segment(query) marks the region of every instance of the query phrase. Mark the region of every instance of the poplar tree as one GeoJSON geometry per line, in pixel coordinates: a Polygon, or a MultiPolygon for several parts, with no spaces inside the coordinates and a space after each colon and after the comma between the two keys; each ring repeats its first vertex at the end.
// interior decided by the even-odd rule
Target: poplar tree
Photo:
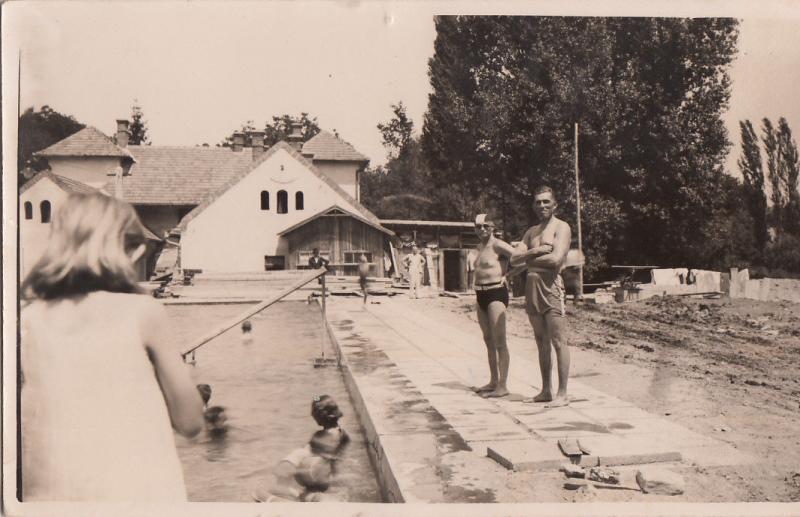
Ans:
{"type": "Polygon", "coordinates": [[[128,143],[132,145],[151,145],[152,143],[149,138],[147,124],[143,117],[144,117],[142,109],[134,99],[134,103],[131,109],[131,118],[129,128],[131,134],[128,143]]]}
{"type": "Polygon", "coordinates": [[[754,238],[757,248],[763,252],[764,247],[768,240],[767,213],[767,201],[766,197],[764,173],[758,137],[750,120],[746,120],[739,123],[740,127],[742,153],[737,163],[743,178],[748,209],[753,217],[755,233],[754,238]]]}

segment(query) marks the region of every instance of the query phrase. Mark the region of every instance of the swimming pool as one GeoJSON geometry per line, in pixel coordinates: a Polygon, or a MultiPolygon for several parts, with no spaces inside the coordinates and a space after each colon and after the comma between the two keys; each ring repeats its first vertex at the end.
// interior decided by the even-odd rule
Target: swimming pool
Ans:
{"type": "MultiPolygon", "coordinates": [[[[345,387],[341,372],[337,367],[313,368],[313,359],[318,356],[324,339],[326,357],[333,357],[333,350],[325,331],[318,305],[284,300],[252,317],[252,342],[246,343],[239,328],[234,328],[197,350],[193,374],[196,382],[210,384],[213,391],[209,405],[225,406],[230,431],[217,439],[204,432],[194,439],[175,438],[190,501],[252,502],[251,492],[265,481],[276,464],[290,452],[305,445],[312,434],[319,428],[310,416],[310,406],[313,395],[329,394],[336,400],[344,414],[340,423],[353,440],[337,464],[337,476],[328,492],[338,500],[354,502],[380,502],[380,491],[367,453],[364,435],[345,387]]],[[[166,309],[170,319],[170,339],[184,348],[189,340],[229,318],[246,310],[247,305],[167,305],[166,309]]]]}

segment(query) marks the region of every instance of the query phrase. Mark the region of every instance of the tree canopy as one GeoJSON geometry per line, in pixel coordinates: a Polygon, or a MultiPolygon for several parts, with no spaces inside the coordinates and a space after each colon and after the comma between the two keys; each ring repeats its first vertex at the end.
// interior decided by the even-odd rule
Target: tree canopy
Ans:
{"type": "Polygon", "coordinates": [[[143,117],[143,110],[135,99],[131,109],[131,117],[129,127],[130,133],[129,144],[134,145],[151,145],[152,143],[147,135],[148,129],[147,124],[143,117]]]}
{"type": "MultiPolygon", "coordinates": [[[[316,117],[311,117],[307,112],[303,112],[298,116],[287,114],[277,116],[272,116],[271,120],[266,121],[262,130],[265,132],[264,143],[265,148],[269,148],[280,141],[285,139],[291,132],[291,125],[293,121],[299,121],[301,125],[301,132],[304,143],[321,131],[316,117]]],[[[241,125],[239,129],[233,132],[217,145],[224,147],[231,147],[234,132],[241,132],[245,133],[257,130],[253,120],[249,120],[241,125]]],[[[249,147],[253,144],[245,138],[245,147],[249,147]]]]}
{"type": "MultiPolygon", "coordinates": [[[[18,171],[21,172],[26,166],[35,171],[47,168],[46,160],[34,157],[33,154],[83,129],[85,125],[77,121],[74,117],[57,112],[48,105],[44,105],[36,112],[33,107],[27,108],[20,116],[18,123],[19,134],[18,165],[18,171]]],[[[20,174],[19,180],[21,185],[27,179],[20,174]]]]}
{"type": "Polygon", "coordinates": [[[725,202],[716,195],[723,173],[723,160],[730,146],[721,116],[730,96],[729,66],[735,53],[738,30],[736,19],[510,17],[436,17],[435,52],[428,65],[432,90],[420,141],[436,188],[458,185],[464,194],[440,202],[445,217],[465,219],[470,202],[483,198],[512,236],[536,221],[532,209],[533,189],[540,183],[550,184],[559,194],[561,216],[574,225],[574,123],[580,126],[581,197],[585,202],[581,217],[588,248],[588,267],[601,268],[610,262],[702,265],[713,262],[704,245],[708,223],[717,210],[725,210],[725,202]]]}

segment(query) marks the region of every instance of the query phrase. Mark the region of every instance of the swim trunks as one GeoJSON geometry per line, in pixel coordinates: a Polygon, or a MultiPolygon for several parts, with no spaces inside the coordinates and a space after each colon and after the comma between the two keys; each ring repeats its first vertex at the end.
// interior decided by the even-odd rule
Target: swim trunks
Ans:
{"type": "Polygon", "coordinates": [[[526,308],[529,315],[545,315],[552,310],[561,316],[565,316],[564,295],[564,290],[563,281],[560,274],[551,272],[533,271],[529,270],[527,275],[526,284],[526,308]]]}
{"type": "Polygon", "coordinates": [[[498,287],[495,287],[484,290],[479,288],[484,286],[476,286],[476,296],[478,305],[482,310],[487,311],[490,304],[495,301],[500,301],[508,308],[509,296],[507,287],[503,284],[498,284],[498,287]]]}

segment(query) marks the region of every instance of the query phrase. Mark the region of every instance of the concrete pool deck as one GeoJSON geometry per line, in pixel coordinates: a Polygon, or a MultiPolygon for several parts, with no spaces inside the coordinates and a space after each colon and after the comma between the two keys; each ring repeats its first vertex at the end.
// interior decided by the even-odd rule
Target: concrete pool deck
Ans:
{"type": "Polygon", "coordinates": [[[538,365],[533,358],[513,355],[509,382],[510,396],[502,399],[484,399],[473,393],[469,387],[486,380],[486,351],[477,326],[455,327],[424,311],[425,300],[413,301],[403,297],[380,297],[380,304],[364,304],[358,299],[341,298],[327,305],[329,332],[342,357],[344,375],[360,417],[387,501],[406,502],[507,502],[489,483],[497,474],[498,464],[511,470],[556,471],[562,463],[572,462],[584,465],[630,465],[658,462],[682,462],[704,467],[741,464],[752,461],[732,446],[688,430],[665,418],[647,413],[632,404],[570,379],[570,407],[546,409],[540,404],[527,404],[520,401],[538,392],[538,365]],[[562,454],[557,441],[576,438],[588,453],[570,458],[562,454]]]}

